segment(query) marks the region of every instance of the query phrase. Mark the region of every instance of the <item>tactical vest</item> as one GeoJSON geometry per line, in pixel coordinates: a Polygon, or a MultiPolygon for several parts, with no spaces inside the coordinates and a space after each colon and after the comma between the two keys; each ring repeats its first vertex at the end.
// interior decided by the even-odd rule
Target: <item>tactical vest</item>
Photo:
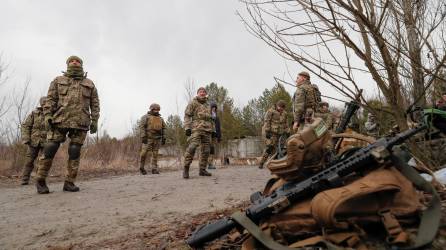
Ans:
{"type": "Polygon", "coordinates": [[[148,115],[147,118],[147,130],[151,132],[161,133],[162,127],[162,118],[159,116],[152,115],[148,115]]]}
{"type": "Polygon", "coordinates": [[[317,100],[321,98],[317,96],[319,95],[316,93],[320,91],[313,86],[314,85],[308,84],[303,84],[302,83],[301,88],[305,93],[305,99],[306,97],[305,104],[305,110],[310,108],[314,110],[314,111],[318,111],[319,101],[317,100]]]}

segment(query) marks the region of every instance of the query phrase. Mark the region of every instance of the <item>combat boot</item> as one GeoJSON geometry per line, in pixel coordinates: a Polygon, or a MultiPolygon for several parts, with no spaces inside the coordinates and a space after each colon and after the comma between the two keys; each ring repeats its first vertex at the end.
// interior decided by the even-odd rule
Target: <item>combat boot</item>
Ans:
{"type": "Polygon", "coordinates": [[[159,174],[161,173],[157,170],[159,169],[152,169],[151,173],[152,171],[152,174],[159,174]]]}
{"type": "Polygon", "coordinates": [[[42,194],[48,194],[49,192],[49,188],[47,187],[45,179],[40,178],[36,180],[36,183],[37,193],[42,194]]]}
{"type": "Polygon", "coordinates": [[[189,166],[186,167],[185,165],[183,172],[183,178],[185,179],[189,179],[189,166]]]}
{"type": "Polygon", "coordinates": [[[205,170],[207,169],[200,169],[199,174],[199,176],[211,176],[213,175],[205,170]]]}
{"type": "Polygon", "coordinates": [[[264,165],[263,161],[262,163],[260,163],[258,167],[259,169],[263,169],[264,165]]]}
{"type": "Polygon", "coordinates": [[[140,172],[142,175],[146,175],[147,173],[147,172],[144,168],[140,168],[140,172]]]}
{"type": "Polygon", "coordinates": [[[72,182],[66,181],[64,182],[63,191],[74,192],[78,192],[80,190],[79,187],[78,187],[72,182]]]}

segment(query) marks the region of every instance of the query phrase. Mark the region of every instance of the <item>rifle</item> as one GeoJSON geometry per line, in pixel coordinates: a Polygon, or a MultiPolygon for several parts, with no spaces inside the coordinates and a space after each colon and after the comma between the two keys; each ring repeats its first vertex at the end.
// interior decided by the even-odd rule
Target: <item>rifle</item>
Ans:
{"type": "Polygon", "coordinates": [[[355,97],[355,99],[346,104],[346,108],[342,115],[339,123],[336,129],[335,128],[335,133],[343,133],[346,129],[351,119],[356,112],[360,107],[359,104],[361,95],[363,90],[361,88],[355,97]]]}
{"type": "MultiPolygon", "coordinates": [[[[314,195],[324,190],[336,187],[342,184],[346,176],[357,173],[377,168],[388,159],[392,154],[392,148],[397,145],[402,144],[405,140],[422,131],[428,127],[424,124],[420,126],[403,132],[398,134],[393,137],[385,137],[378,140],[376,142],[358,150],[349,157],[339,162],[333,164],[320,172],[301,182],[291,182],[284,185],[268,196],[258,195],[251,206],[247,208],[245,212],[246,216],[257,225],[261,220],[269,217],[287,208],[294,203],[300,201],[304,198],[314,195]]],[[[238,225],[232,218],[224,218],[215,222],[200,227],[185,241],[192,247],[198,247],[209,241],[213,240],[228,233],[238,225]]]]}

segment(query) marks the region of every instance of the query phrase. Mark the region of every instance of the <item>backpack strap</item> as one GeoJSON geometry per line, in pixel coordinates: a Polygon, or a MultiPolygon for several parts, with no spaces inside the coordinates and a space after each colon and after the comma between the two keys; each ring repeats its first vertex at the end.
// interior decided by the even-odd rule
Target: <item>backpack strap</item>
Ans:
{"type": "Polygon", "coordinates": [[[388,235],[387,240],[388,243],[392,244],[396,244],[405,243],[408,241],[408,237],[407,233],[404,232],[400,224],[393,214],[391,212],[389,209],[385,209],[378,212],[378,213],[381,217],[381,221],[383,224],[386,230],[388,235]]]}

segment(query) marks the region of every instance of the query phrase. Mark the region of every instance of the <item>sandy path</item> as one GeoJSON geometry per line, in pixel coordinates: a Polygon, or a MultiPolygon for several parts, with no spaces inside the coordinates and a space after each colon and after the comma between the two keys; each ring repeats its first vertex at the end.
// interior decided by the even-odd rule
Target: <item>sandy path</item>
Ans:
{"type": "Polygon", "coordinates": [[[52,246],[68,247],[72,245],[85,244],[91,244],[141,231],[142,226],[181,216],[186,216],[228,207],[244,200],[248,200],[251,193],[262,188],[270,176],[268,170],[260,170],[255,167],[232,167],[213,171],[213,177],[197,177],[197,170],[191,171],[191,179],[187,180],[182,179],[179,171],[162,173],[158,176],[150,175],[144,176],[138,175],[115,177],[104,179],[78,182],[82,192],[74,193],[61,192],[63,183],[50,183],[49,187],[52,192],[48,195],[37,195],[34,186],[7,188],[0,189],[0,249],[37,249],[52,246]]]}

